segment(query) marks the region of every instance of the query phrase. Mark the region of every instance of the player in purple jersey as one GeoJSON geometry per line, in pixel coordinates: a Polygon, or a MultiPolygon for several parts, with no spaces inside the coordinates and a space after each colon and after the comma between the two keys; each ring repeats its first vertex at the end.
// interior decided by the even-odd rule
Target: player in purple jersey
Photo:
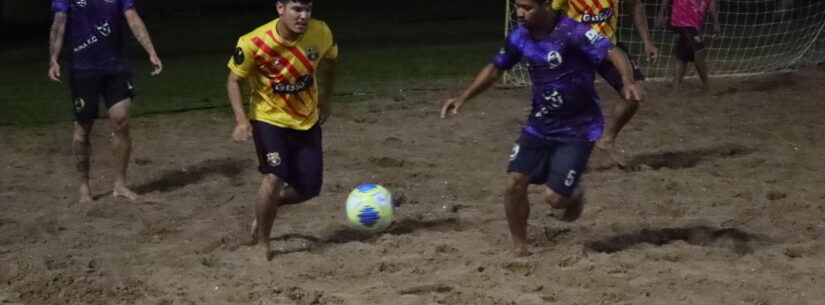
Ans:
{"type": "Polygon", "coordinates": [[[565,209],[562,220],[573,221],[582,214],[583,193],[578,184],[596,140],[600,138],[604,124],[599,99],[594,88],[594,74],[596,65],[606,59],[611,61],[618,69],[625,84],[621,90],[624,98],[642,99],[645,91],[634,80],[630,62],[624,53],[606,38],[591,28],[565,16],[559,18],[556,12],[550,10],[550,0],[517,0],[516,5],[520,26],[511,31],[501,52],[478,74],[473,82],[457,97],[446,100],[441,107],[441,117],[445,118],[450,114],[456,114],[465,102],[481,93],[496,81],[504,70],[510,69],[522,59],[528,64],[533,87],[532,108],[522,133],[513,149],[508,167],[509,178],[505,192],[505,210],[513,243],[512,255],[528,256],[526,232],[529,209],[527,191],[529,184],[545,184],[545,200],[554,208],[565,209]]]}
{"type": "Polygon", "coordinates": [[[144,23],[134,8],[134,0],[52,0],[52,8],[54,15],[50,36],[50,66],[47,75],[54,81],[61,82],[61,68],[57,58],[66,40],[67,48],[67,56],[70,88],[73,102],[75,120],[72,145],[80,177],[79,200],[83,202],[92,200],[89,184],[90,145],[89,136],[94,120],[98,115],[98,105],[101,98],[108,109],[109,118],[113,127],[114,164],[115,176],[113,196],[135,200],[139,197],[126,186],[126,173],[131,150],[131,140],[128,124],[128,110],[134,94],[121,30],[124,23],[128,25],[136,38],[148,54],[155,69],[150,73],[157,76],[162,70],[162,63],[156,53],[144,23]]]}

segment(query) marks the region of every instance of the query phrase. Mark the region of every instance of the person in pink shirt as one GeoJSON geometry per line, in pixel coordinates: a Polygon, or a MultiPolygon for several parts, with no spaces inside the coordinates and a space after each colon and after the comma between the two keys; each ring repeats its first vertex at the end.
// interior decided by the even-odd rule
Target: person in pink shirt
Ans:
{"type": "MultiPolygon", "coordinates": [[[[721,32],[716,0],[673,0],[670,25],[676,34],[677,40],[675,47],[675,56],[678,61],[674,74],[673,85],[673,92],[679,91],[688,63],[693,62],[706,91],[709,87],[706,61],[706,51],[704,47],[704,42],[700,34],[702,30],[706,13],[710,12],[714,21],[713,37],[721,32]]],[[[656,20],[656,26],[663,28],[665,19],[664,12],[671,0],[662,0],[656,20]]]]}

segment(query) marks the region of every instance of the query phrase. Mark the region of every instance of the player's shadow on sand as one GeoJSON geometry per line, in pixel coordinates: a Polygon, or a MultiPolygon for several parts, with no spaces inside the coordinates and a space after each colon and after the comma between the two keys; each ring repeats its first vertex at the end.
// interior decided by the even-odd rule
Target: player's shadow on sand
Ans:
{"type": "Polygon", "coordinates": [[[755,240],[757,236],[734,228],[716,229],[705,226],[694,226],[685,228],[644,229],[636,233],[624,234],[600,240],[585,243],[585,248],[592,251],[607,253],[615,253],[642,244],[650,244],[658,246],[664,245],[676,241],[684,241],[692,245],[720,247],[727,248],[739,255],[744,255],[753,252],[750,242],[755,240]]]}
{"type": "Polygon", "coordinates": [[[233,180],[246,169],[250,168],[250,159],[244,159],[240,160],[227,158],[219,160],[213,159],[204,160],[197,164],[188,166],[183,169],[168,170],[155,180],[139,186],[134,189],[137,193],[142,194],[154,192],[167,192],[184,187],[188,185],[194,184],[213,174],[219,174],[233,180]]]}
{"type": "Polygon", "coordinates": [[[426,229],[438,231],[451,231],[462,230],[463,228],[456,218],[445,218],[444,219],[426,220],[403,219],[395,223],[385,231],[378,233],[374,233],[345,226],[341,226],[327,232],[321,234],[321,237],[303,234],[291,233],[280,235],[272,238],[271,241],[289,241],[297,239],[304,240],[300,246],[286,248],[275,250],[270,254],[270,257],[297,252],[308,251],[321,251],[333,245],[346,243],[355,241],[364,242],[376,239],[384,234],[397,235],[408,234],[421,229],[426,229]]]}
{"type": "MultiPolygon", "coordinates": [[[[627,171],[656,170],[663,168],[678,169],[692,168],[703,162],[719,159],[731,158],[746,155],[751,153],[755,150],[741,145],[728,143],[712,147],[690,149],[682,151],[671,151],[657,152],[632,156],[627,161],[623,169],[627,171]]],[[[613,168],[616,164],[610,163],[594,165],[593,170],[602,171],[613,168]]]]}

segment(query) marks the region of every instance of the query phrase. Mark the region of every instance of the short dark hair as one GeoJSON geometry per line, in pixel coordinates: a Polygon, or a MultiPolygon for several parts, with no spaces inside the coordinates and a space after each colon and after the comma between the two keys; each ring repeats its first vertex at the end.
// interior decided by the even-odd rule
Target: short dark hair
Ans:
{"type": "Polygon", "coordinates": [[[291,2],[295,2],[303,4],[309,4],[313,3],[313,0],[276,0],[276,2],[279,2],[285,5],[291,2]]]}

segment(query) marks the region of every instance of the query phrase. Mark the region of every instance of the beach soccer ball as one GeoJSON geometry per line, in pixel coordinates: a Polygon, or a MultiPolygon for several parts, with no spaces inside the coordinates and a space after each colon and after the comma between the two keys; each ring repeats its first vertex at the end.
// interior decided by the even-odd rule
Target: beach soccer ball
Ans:
{"type": "Polygon", "coordinates": [[[394,215],[394,207],[392,201],[391,193],[385,188],[376,184],[363,184],[354,189],[349,195],[346,204],[347,217],[352,225],[358,228],[370,231],[380,231],[386,229],[392,222],[394,215]]]}

